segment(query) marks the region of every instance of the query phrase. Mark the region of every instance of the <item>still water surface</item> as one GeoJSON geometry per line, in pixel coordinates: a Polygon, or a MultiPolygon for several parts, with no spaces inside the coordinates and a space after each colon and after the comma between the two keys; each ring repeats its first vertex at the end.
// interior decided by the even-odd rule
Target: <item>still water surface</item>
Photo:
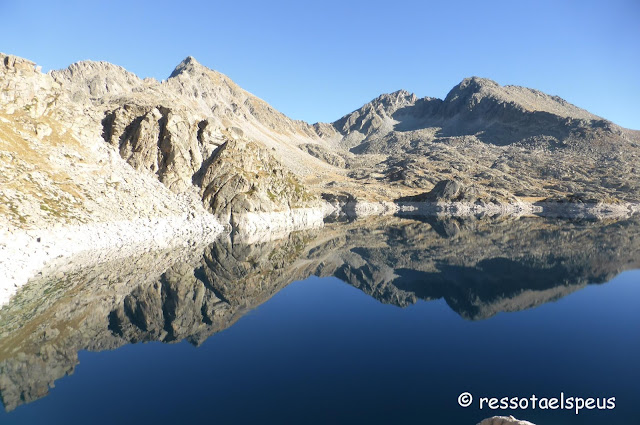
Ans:
{"type": "MultiPolygon", "coordinates": [[[[99,284],[79,292],[73,281],[61,286],[49,305],[31,300],[37,289],[2,310],[5,343],[0,340],[0,388],[7,412],[0,412],[0,424],[227,423],[423,423],[474,424],[491,415],[511,415],[540,424],[640,424],[640,308],[640,269],[616,273],[636,260],[637,227],[595,227],[589,224],[526,223],[484,226],[457,223],[458,231],[443,231],[453,223],[420,223],[400,221],[364,227],[354,226],[331,233],[331,229],[259,245],[221,242],[206,249],[201,265],[178,265],[123,297],[115,295],[119,287],[99,284]],[[562,391],[566,397],[616,397],[614,410],[559,411],[478,409],[479,397],[559,397],[562,391]],[[28,308],[36,312],[28,315],[32,328],[45,329],[42,335],[10,320],[28,308]],[[475,396],[471,408],[459,407],[458,394],[467,391],[475,396]],[[49,373],[56,386],[46,393],[40,378],[49,373]],[[8,345],[26,353],[8,355],[8,345]],[[468,246],[478,246],[491,241],[472,255],[468,246]],[[306,274],[325,276],[288,281],[306,274]],[[53,321],[57,330],[48,338],[47,333],[53,321]],[[101,301],[78,303],[92,297],[101,301]],[[178,293],[190,285],[197,289],[178,293]],[[490,248],[502,244],[499,252],[490,248]]],[[[81,274],[86,282],[92,273],[81,274]]]]}

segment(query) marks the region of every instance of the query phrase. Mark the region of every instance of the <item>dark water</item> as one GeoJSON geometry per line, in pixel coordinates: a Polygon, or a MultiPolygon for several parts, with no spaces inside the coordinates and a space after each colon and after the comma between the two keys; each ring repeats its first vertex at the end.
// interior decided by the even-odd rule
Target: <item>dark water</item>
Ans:
{"type": "Polygon", "coordinates": [[[538,220],[505,221],[420,221],[395,219],[334,226],[316,231],[295,233],[274,241],[221,240],[189,258],[168,252],[69,274],[66,280],[34,282],[0,312],[0,392],[7,411],[0,413],[1,424],[150,423],[415,423],[474,424],[489,416],[510,414],[539,424],[640,424],[640,308],[639,232],[637,223],[572,223],[538,220]],[[559,397],[562,391],[565,397],[615,398],[614,410],[493,410],[477,407],[480,397],[559,397]],[[471,408],[459,407],[458,396],[465,391],[475,396],[471,408]]]}

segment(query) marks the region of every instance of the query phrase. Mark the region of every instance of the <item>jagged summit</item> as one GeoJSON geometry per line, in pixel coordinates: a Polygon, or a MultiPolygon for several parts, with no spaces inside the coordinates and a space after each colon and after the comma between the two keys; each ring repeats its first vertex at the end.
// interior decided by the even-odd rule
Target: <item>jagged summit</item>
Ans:
{"type": "Polygon", "coordinates": [[[602,118],[594,115],[583,109],[577,107],[557,96],[552,96],[537,90],[515,85],[507,85],[503,86],[492,80],[475,76],[469,78],[465,78],[448,93],[444,100],[445,104],[445,114],[449,116],[459,113],[465,110],[470,111],[482,103],[487,104],[505,104],[522,112],[544,112],[564,118],[591,120],[602,120],[602,118]]]}
{"type": "Polygon", "coordinates": [[[51,71],[50,74],[57,80],[63,79],[72,82],[78,82],[89,79],[99,74],[103,78],[119,78],[137,82],[142,81],[138,76],[122,67],[105,61],[82,60],[74,63],[65,69],[51,71]]]}
{"type": "Polygon", "coordinates": [[[83,74],[97,70],[103,72],[114,72],[126,74],[133,76],[136,75],[121,66],[105,61],[83,60],[71,64],[65,70],[52,71],[52,73],[59,73],[67,71],[70,75],[83,74]]]}
{"type": "Polygon", "coordinates": [[[183,64],[187,64],[200,65],[199,63],[193,56],[189,55],[180,63],[183,64]]]}
{"type": "MultiPolygon", "coordinates": [[[[414,104],[418,98],[415,94],[403,89],[402,89],[389,93],[385,93],[380,95],[364,105],[356,111],[372,110],[370,109],[379,110],[383,110],[387,113],[392,113],[396,110],[402,107],[414,104]]],[[[348,114],[344,116],[350,115],[348,114]]]]}
{"type": "Polygon", "coordinates": [[[103,61],[84,60],[71,64],[68,68],[61,70],[51,71],[50,74],[57,82],[66,86],[73,92],[73,96],[78,100],[86,96],[93,98],[101,98],[107,95],[118,95],[126,92],[130,92],[142,83],[141,79],[133,73],[120,66],[103,61]]]}
{"type": "Polygon", "coordinates": [[[197,73],[201,73],[209,69],[201,64],[192,56],[187,56],[184,60],[180,62],[172,72],[168,78],[173,78],[183,73],[187,73],[192,74],[197,73]]]}
{"type": "Polygon", "coordinates": [[[484,92],[499,87],[499,84],[492,80],[475,76],[465,78],[459,83],[453,87],[445,97],[444,102],[453,102],[463,94],[484,92]]]}
{"type": "Polygon", "coordinates": [[[344,116],[333,124],[337,131],[346,135],[356,131],[367,136],[382,131],[390,131],[394,125],[393,116],[397,111],[414,106],[418,99],[416,95],[405,90],[399,90],[394,92],[380,95],[357,110],[344,116]]]}
{"type": "Polygon", "coordinates": [[[381,95],[369,103],[377,109],[384,109],[385,112],[392,113],[401,108],[404,107],[415,104],[418,98],[415,94],[403,89],[390,93],[381,95]]]}
{"type": "Polygon", "coordinates": [[[400,101],[404,99],[408,99],[417,98],[414,94],[404,89],[400,89],[393,92],[389,93],[382,94],[371,102],[379,102],[400,101]]]}
{"type": "Polygon", "coordinates": [[[461,136],[484,134],[483,141],[501,145],[510,144],[541,135],[548,135],[558,140],[566,139],[570,132],[567,124],[572,121],[574,126],[593,126],[615,130],[617,126],[576,106],[557,96],[551,96],[537,90],[513,85],[502,86],[491,79],[474,76],[464,79],[450,90],[444,100],[426,97],[420,99],[415,95],[404,90],[382,95],[333,123],[334,127],[345,137],[357,132],[362,136],[349,136],[346,145],[353,148],[353,141],[384,137],[394,130],[409,131],[429,129],[433,133],[461,136]]]}

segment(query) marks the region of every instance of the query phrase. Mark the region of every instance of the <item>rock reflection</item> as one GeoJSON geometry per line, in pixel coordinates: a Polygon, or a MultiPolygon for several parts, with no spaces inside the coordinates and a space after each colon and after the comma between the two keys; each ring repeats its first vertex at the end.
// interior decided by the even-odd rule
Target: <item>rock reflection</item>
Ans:
{"type": "Polygon", "coordinates": [[[209,246],[161,252],[147,252],[138,257],[72,272],[61,279],[42,276],[25,286],[0,312],[0,395],[7,411],[46,395],[56,380],[74,371],[80,350],[101,351],[136,342],[159,341],[168,343],[185,340],[197,346],[213,334],[230,326],[249,310],[264,302],[291,282],[313,276],[335,276],[383,302],[403,307],[419,300],[444,299],[458,315],[472,320],[489,318],[497,313],[523,310],[562,297],[589,284],[606,282],[622,271],[640,267],[640,224],[636,221],[614,222],[573,222],[542,219],[403,219],[395,217],[379,217],[361,221],[327,224],[325,228],[291,233],[277,239],[258,242],[244,235],[225,235],[209,246]]]}

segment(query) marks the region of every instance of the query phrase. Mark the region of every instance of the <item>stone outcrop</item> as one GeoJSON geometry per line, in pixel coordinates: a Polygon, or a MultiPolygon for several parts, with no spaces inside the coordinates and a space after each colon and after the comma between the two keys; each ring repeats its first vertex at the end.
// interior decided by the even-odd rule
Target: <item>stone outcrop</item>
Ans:
{"type": "Polygon", "coordinates": [[[174,192],[181,193],[195,186],[199,190],[205,207],[226,222],[231,222],[232,215],[248,212],[282,212],[297,208],[318,207],[320,202],[305,188],[297,177],[275,158],[266,148],[243,138],[241,130],[235,127],[223,132],[208,120],[190,123],[188,116],[164,107],[154,107],[150,109],[133,105],[125,105],[110,113],[103,121],[105,139],[118,148],[121,156],[135,169],[156,174],[159,180],[174,192]]]}
{"type": "Polygon", "coordinates": [[[263,213],[287,211],[300,208],[319,207],[319,200],[308,192],[295,175],[289,171],[267,151],[254,143],[230,140],[224,143],[219,150],[215,153],[196,179],[196,184],[201,187],[203,201],[208,209],[234,225],[233,216],[248,213],[263,212],[263,213]]]}
{"type": "Polygon", "coordinates": [[[197,137],[199,130],[197,123],[190,123],[187,117],[166,107],[160,106],[149,107],[132,104],[126,104],[107,114],[103,121],[105,140],[118,149],[121,156],[135,169],[155,174],[170,190],[179,193],[191,187],[191,178],[200,168],[203,162],[203,154],[214,151],[218,145],[211,146],[209,139],[206,143],[198,143],[197,137]]]}
{"type": "Polygon", "coordinates": [[[350,168],[357,167],[357,161],[354,156],[348,152],[337,150],[331,150],[322,144],[318,143],[308,143],[299,145],[300,149],[306,152],[310,155],[319,159],[331,165],[341,168],[350,168]]]}
{"type": "Polygon", "coordinates": [[[428,192],[421,194],[398,199],[398,201],[428,202],[433,203],[442,203],[463,202],[472,203],[487,202],[500,203],[517,202],[516,198],[507,192],[494,189],[485,190],[476,184],[465,184],[457,180],[447,180],[440,181],[428,192]]]}
{"type": "Polygon", "coordinates": [[[534,425],[533,423],[526,421],[518,420],[512,416],[507,417],[499,416],[488,418],[480,422],[478,425],[534,425]]]}

